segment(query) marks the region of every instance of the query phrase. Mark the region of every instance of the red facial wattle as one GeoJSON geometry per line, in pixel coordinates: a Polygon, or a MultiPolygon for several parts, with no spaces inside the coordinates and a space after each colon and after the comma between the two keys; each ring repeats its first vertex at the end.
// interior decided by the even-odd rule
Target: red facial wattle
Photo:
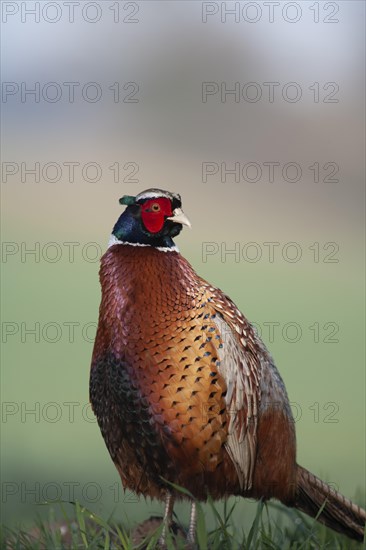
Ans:
{"type": "Polygon", "coordinates": [[[155,198],[148,200],[141,205],[141,215],[142,221],[146,229],[151,233],[158,233],[163,227],[166,217],[173,216],[172,212],[171,201],[167,198],[161,197],[163,198],[155,198]]]}

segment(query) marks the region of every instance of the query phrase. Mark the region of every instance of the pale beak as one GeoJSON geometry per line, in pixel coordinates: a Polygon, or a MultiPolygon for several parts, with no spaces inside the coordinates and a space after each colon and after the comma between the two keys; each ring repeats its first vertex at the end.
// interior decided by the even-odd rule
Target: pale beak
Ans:
{"type": "Polygon", "coordinates": [[[191,228],[191,224],[190,222],[184,213],[181,208],[176,208],[173,212],[173,216],[171,217],[166,218],[174,223],[178,223],[186,226],[190,228],[191,228]]]}

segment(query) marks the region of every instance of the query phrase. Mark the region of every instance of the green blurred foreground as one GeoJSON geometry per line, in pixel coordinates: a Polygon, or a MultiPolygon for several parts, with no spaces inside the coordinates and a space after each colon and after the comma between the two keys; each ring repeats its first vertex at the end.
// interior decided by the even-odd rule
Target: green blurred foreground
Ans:
{"type": "MultiPolygon", "coordinates": [[[[248,532],[244,533],[240,525],[233,525],[232,516],[236,504],[229,505],[226,501],[221,515],[212,501],[206,507],[213,513],[215,520],[215,527],[208,532],[203,507],[198,504],[197,543],[198,550],[210,549],[215,550],[251,550],[264,549],[281,550],[334,549],[343,550],[361,549],[363,545],[336,534],[294,510],[287,509],[275,503],[267,504],[259,503],[254,520],[248,532]]],[[[161,518],[151,518],[133,529],[117,524],[111,517],[108,522],[77,503],[59,503],[60,520],[56,520],[55,509],[49,506],[49,521],[40,520],[28,531],[5,528],[1,530],[1,548],[25,550],[93,549],[150,550],[158,547],[158,540],[162,529],[161,518]]],[[[185,530],[176,516],[174,527],[167,537],[167,549],[185,549],[185,530]]]]}

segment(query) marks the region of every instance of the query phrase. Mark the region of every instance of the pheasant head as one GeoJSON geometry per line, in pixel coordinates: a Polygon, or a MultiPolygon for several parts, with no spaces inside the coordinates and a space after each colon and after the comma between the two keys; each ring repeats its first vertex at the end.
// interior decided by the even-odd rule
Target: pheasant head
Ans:
{"type": "Polygon", "coordinates": [[[116,244],[120,242],[126,243],[138,246],[152,246],[157,248],[170,249],[175,249],[173,238],[179,234],[183,225],[190,227],[191,225],[181,208],[181,198],[179,194],[166,191],[159,189],[151,188],[140,193],[136,196],[130,196],[126,195],[121,198],[119,202],[127,207],[118,220],[113,229],[111,237],[110,244],[116,244]]]}

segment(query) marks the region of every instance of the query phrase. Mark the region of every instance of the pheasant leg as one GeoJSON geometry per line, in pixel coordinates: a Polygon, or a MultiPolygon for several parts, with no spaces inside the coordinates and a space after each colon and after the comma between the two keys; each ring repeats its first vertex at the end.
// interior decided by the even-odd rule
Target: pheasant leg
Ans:
{"type": "Polygon", "coordinates": [[[169,492],[167,492],[165,503],[165,507],[163,523],[163,529],[161,535],[159,539],[159,545],[161,548],[165,548],[166,536],[167,531],[171,525],[173,509],[174,505],[174,499],[173,495],[169,492]]]}
{"type": "Polygon", "coordinates": [[[196,502],[192,500],[190,519],[189,527],[187,535],[187,541],[190,545],[194,545],[195,541],[196,530],[197,522],[197,511],[196,502]]]}

